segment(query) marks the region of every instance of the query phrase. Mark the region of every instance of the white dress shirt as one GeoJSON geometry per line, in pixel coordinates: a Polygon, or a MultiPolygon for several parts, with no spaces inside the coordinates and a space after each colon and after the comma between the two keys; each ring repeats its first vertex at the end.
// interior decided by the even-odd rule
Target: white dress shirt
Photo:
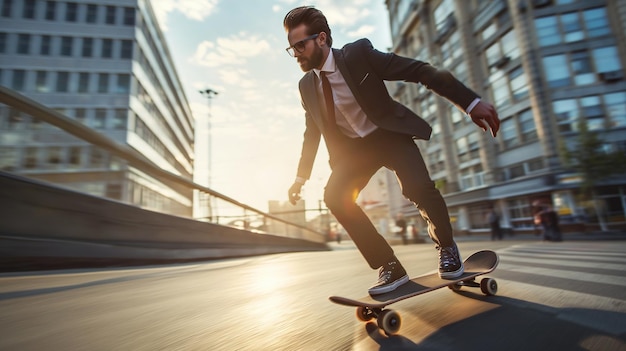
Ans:
{"type": "Polygon", "coordinates": [[[320,98],[320,106],[326,106],[325,104],[320,75],[322,70],[325,72],[331,86],[335,109],[335,116],[336,122],[340,130],[346,135],[351,138],[364,137],[368,135],[378,128],[375,124],[368,119],[365,113],[357,102],[340,71],[337,69],[332,50],[331,50],[321,70],[313,69],[318,78],[318,95],[320,98]]]}

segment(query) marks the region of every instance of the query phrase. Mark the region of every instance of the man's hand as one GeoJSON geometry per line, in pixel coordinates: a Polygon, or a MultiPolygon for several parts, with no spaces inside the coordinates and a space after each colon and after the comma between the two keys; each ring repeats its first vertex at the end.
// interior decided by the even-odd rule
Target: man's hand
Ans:
{"type": "Polygon", "coordinates": [[[294,182],[292,186],[289,188],[288,192],[288,196],[289,200],[292,205],[295,205],[297,201],[301,199],[300,195],[303,184],[302,184],[298,182],[294,182]]]}
{"type": "Polygon", "coordinates": [[[473,122],[486,132],[490,127],[491,133],[494,137],[496,136],[500,126],[500,120],[494,106],[486,102],[480,101],[472,110],[469,114],[473,122]]]}

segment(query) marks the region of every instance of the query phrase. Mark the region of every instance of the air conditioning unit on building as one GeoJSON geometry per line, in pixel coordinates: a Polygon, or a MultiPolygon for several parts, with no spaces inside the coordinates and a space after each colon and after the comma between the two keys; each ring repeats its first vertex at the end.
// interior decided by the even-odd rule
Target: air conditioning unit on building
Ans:
{"type": "Polygon", "coordinates": [[[604,72],[600,73],[600,75],[601,79],[607,82],[613,82],[622,80],[624,76],[622,71],[621,70],[617,70],[615,71],[604,72]]]}
{"type": "Polygon", "coordinates": [[[493,66],[497,68],[501,68],[507,64],[510,60],[510,57],[508,56],[503,56],[495,62],[494,62],[493,66]]]}
{"type": "Polygon", "coordinates": [[[552,0],[534,0],[532,1],[533,7],[535,7],[536,8],[548,6],[552,4],[552,0]]]}

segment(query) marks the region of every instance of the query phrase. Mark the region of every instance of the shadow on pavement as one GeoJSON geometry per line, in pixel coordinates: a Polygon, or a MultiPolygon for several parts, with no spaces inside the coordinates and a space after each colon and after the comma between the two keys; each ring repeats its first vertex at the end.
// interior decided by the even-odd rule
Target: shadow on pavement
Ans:
{"type": "MultiPolygon", "coordinates": [[[[365,325],[368,336],[380,346],[379,350],[418,350],[422,351],[459,350],[505,350],[509,351],[518,350],[552,351],[556,350],[593,351],[609,350],[616,351],[626,351],[626,314],[608,311],[576,308],[556,308],[501,296],[487,297],[466,292],[458,292],[464,296],[498,305],[499,307],[446,326],[417,343],[402,335],[386,336],[373,322],[365,325]]],[[[428,316],[424,321],[429,323],[428,316]]],[[[432,319],[433,325],[438,322],[432,319]]]]}

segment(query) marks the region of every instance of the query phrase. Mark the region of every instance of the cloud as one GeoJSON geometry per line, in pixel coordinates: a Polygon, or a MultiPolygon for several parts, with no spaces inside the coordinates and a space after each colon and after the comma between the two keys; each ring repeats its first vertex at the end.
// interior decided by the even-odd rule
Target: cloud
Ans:
{"type": "Polygon", "coordinates": [[[167,18],[168,14],[174,11],[178,11],[188,18],[197,21],[202,21],[214,12],[220,0],[195,0],[191,1],[187,0],[151,0],[151,4],[161,28],[163,31],[167,31],[167,18]]]}
{"type": "Polygon", "coordinates": [[[375,27],[371,25],[363,25],[357,29],[353,31],[348,31],[347,35],[352,38],[358,38],[365,37],[374,32],[375,31],[375,27]]]}
{"type": "Polygon", "coordinates": [[[204,41],[199,44],[194,54],[189,60],[195,64],[212,68],[222,66],[242,65],[246,63],[248,58],[262,55],[270,50],[270,45],[266,40],[262,39],[258,36],[251,36],[244,32],[240,33],[227,38],[218,38],[216,42],[204,41]]]}

